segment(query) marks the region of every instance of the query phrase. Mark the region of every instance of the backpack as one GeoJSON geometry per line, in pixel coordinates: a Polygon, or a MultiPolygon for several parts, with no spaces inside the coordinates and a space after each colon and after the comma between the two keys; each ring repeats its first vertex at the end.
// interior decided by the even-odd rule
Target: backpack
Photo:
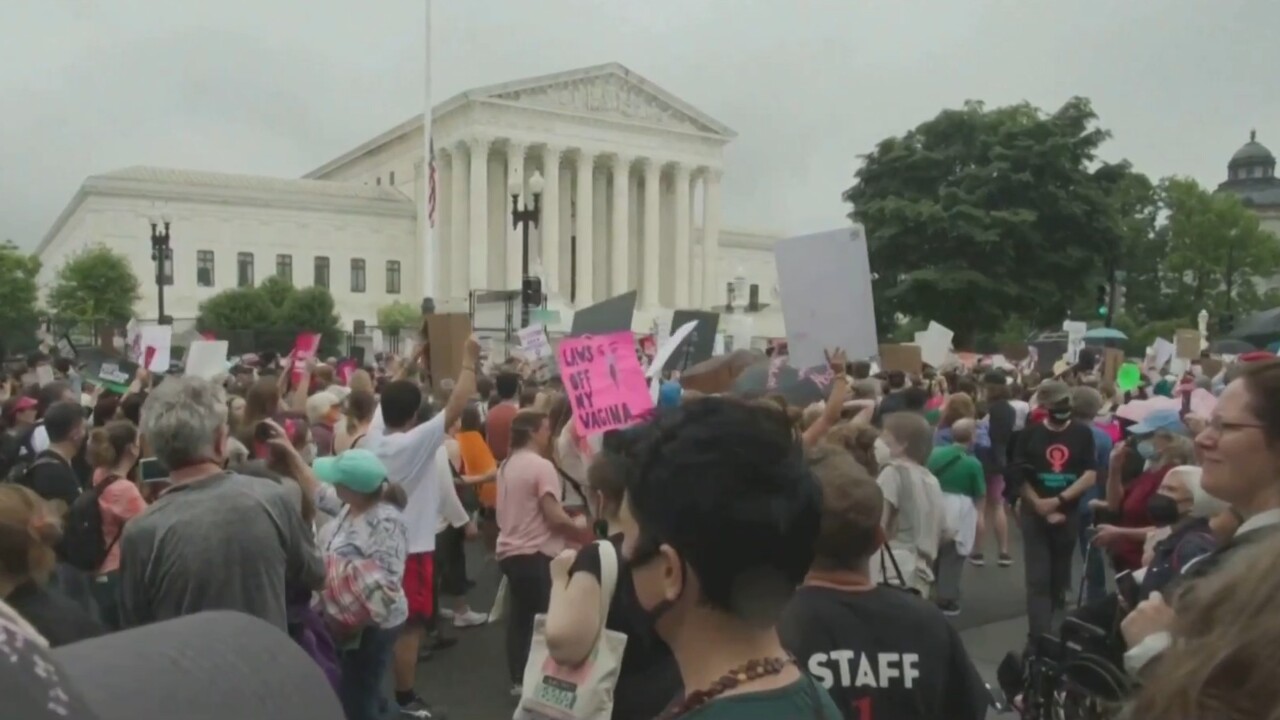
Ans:
{"type": "Polygon", "coordinates": [[[0,446],[0,482],[10,482],[18,484],[25,484],[24,479],[36,462],[37,455],[32,447],[32,441],[35,427],[26,430],[20,435],[6,434],[0,446]]]}
{"type": "Polygon", "coordinates": [[[110,476],[97,486],[80,494],[67,510],[65,528],[61,547],[63,559],[72,566],[86,572],[96,572],[123,533],[123,527],[108,544],[103,537],[103,520],[99,502],[101,495],[113,483],[122,478],[110,476]]]}

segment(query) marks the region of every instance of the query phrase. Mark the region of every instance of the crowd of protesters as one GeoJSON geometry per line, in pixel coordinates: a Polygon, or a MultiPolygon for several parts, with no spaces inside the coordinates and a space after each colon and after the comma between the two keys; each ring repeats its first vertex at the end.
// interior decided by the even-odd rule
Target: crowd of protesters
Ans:
{"type": "Polygon", "coordinates": [[[707,396],[664,383],[653,418],[602,437],[579,437],[564,389],[555,381],[535,383],[509,362],[482,373],[480,344],[467,340],[458,376],[429,387],[419,357],[391,358],[338,383],[331,363],[258,359],[214,380],[138,372],[125,392],[87,391],[66,362],[42,385],[6,385],[0,492],[0,597],[40,641],[58,647],[214,610],[238,610],[279,629],[316,664],[349,719],[444,716],[413,689],[419,660],[458,641],[450,631],[495,620],[468,606],[467,542],[497,557],[507,666],[517,717],[536,717],[543,653],[549,666],[580,668],[578,698],[595,698],[612,718],[983,718],[992,699],[947,616],[962,614],[961,576],[1012,567],[1010,518],[1020,531],[1030,639],[1057,632],[1068,616],[1115,631],[1106,652],[1136,686],[1126,710],[1134,719],[1261,718],[1280,704],[1280,694],[1263,669],[1279,645],[1262,618],[1275,615],[1280,513],[1280,360],[1231,365],[1218,379],[1190,376],[1125,395],[1086,369],[1047,379],[982,366],[931,374],[881,373],[832,351],[830,396],[811,407],[795,407],[779,394],[752,398],[707,396]],[[1215,386],[1218,397],[1209,414],[1158,411],[1132,423],[1118,410],[1128,402],[1215,386]],[[1084,562],[1087,597],[1071,608],[1071,577],[1084,562]],[[626,637],[625,649],[604,649],[609,632],[626,637]],[[607,655],[617,673],[593,672],[607,655]]]}

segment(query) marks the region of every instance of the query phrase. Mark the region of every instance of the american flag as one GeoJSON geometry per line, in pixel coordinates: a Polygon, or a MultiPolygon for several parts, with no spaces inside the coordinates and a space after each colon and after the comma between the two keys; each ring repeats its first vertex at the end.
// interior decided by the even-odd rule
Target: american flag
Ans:
{"type": "Polygon", "coordinates": [[[428,179],[427,202],[428,218],[430,227],[434,228],[436,221],[437,197],[437,170],[434,155],[434,140],[432,139],[429,146],[428,165],[428,179]]]}

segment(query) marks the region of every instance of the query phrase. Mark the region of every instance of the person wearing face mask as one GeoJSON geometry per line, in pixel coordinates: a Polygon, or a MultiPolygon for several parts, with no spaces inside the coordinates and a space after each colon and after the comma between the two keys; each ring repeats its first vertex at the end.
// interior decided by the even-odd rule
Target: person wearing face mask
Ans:
{"type": "Polygon", "coordinates": [[[1045,422],[1026,426],[1020,437],[1011,466],[1009,494],[1019,502],[1018,511],[1023,540],[1029,637],[1037,638],[1057,627],[1065,615],[1067,591],[1071,584],[1079,518],[1078,505],[1081,498],[1096,480],[1095,440],[1089,426],[1074,421],[1070,388],[1060,381],[1046,381],[1037,389],[1037,401],[1046,411],[1045,422]]]}
{"type": "Polygon", "coordinates": [[[213,609],[234,610],[256,616],[287,633],[286,588],[320,589],[324,578],[324,564],[314,545],[314,536],[284,486],[226,471],[223,467],[229,435],[224,391],[219,385],[194,376],[169,377],[150,394],[142,410],[142,431],[156,458],[170,470],[171,485],[148,509],[127,523],[120,544],[120,596],[122,625],[132,627],[213,609]]]}
{"type": "Polygon", "coordinates": [[[136,484],[130,477],[139,460],[140,453],[138,429],[127,420],[116,420],[93,430],[88,439],[87,456],[93,468],[93,488],[97,493],[101,517],[103,541],[106,553],[94,579],[93,593],[102,622],[110,629],[120,629],[118,594],[120,555],[119,541],[126,523],[146,510],[146,503],[136,484]]]}
{"type": "Polygon", "coordinates": [[[1155,497],[1167,473],[1174,467],[1191,464],[1194,460],[1194,450],[1190,439],[1181,433],[1185,429],[1175,411],[1159,411],[1130,428],[1131,438],[1143,438],[1131,448],[1129,443],[1121,443],[1112,453],[1104,500],[1095,502],[1095,507],[1105,511],[1114,521],[1099,524],[1093,542],[1108,551],[1116,571],[1134,571],[1142,566],[1143,545],[1151,528],[1157,525],[1148,512],[1149,501],[1155,497]],[[1122,471],[1126,453],[1137,452],[1143,458],[1145,469],[1128,483],[1123,482],[1122,471]]]}
{"type": "MultiPolygon", "coordinates": [[[[626,458],[633,467],[618,519],[623,538],[621,554],[639,603],[659,637],[669,644],[686,692],[659,716],[665,720],[776,720],[780,718],[836,718],[842,715],[830,696],[791,656],[780,640],[777,626],[786,605],[810,568],[822,516],[822,494],[783,415],[775,410],[726,398],[708,397],[687,402],[640,427],[626,458]]],[[[904,670],[896,665],[885,674],[904,670]]]]}
{"type": "MultiPolygon", "coordinates": [[[[669,647],[657,634],[639,602],[629,573],[619,572],[605,627],[625,634],[628,639],[614,693],[613,720],[651,720],[683,691],[680,675],[669,647]]],[[[548,649],[553,660],[568,667],[578,667],[588,658],[595,645],[602,588],[600,550],[595,544],[588,544],[578,551],[566,550],[550,562],[552,585],[545,626],[548,649]]],[[[625,496],[627,477],[634,469],[620,453],[606,450],[594,458],[586,472],[593,513],[604,525],[603,535],[621,556],[623,540],[620,516],[625,496]]]]}

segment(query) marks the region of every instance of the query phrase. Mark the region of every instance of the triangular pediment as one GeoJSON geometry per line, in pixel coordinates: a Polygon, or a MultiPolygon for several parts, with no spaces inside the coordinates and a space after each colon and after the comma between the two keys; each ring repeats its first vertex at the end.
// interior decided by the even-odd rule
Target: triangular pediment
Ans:
{"type": "Polygon", "coordinates": [[[736,134],[729,128],[670,93],[618,64],[612,64],[509,83],[468,93],[472,99],[496,100],[534,107],[569,112],[627,122],[632,122],[731,138],[736,134]]]}

